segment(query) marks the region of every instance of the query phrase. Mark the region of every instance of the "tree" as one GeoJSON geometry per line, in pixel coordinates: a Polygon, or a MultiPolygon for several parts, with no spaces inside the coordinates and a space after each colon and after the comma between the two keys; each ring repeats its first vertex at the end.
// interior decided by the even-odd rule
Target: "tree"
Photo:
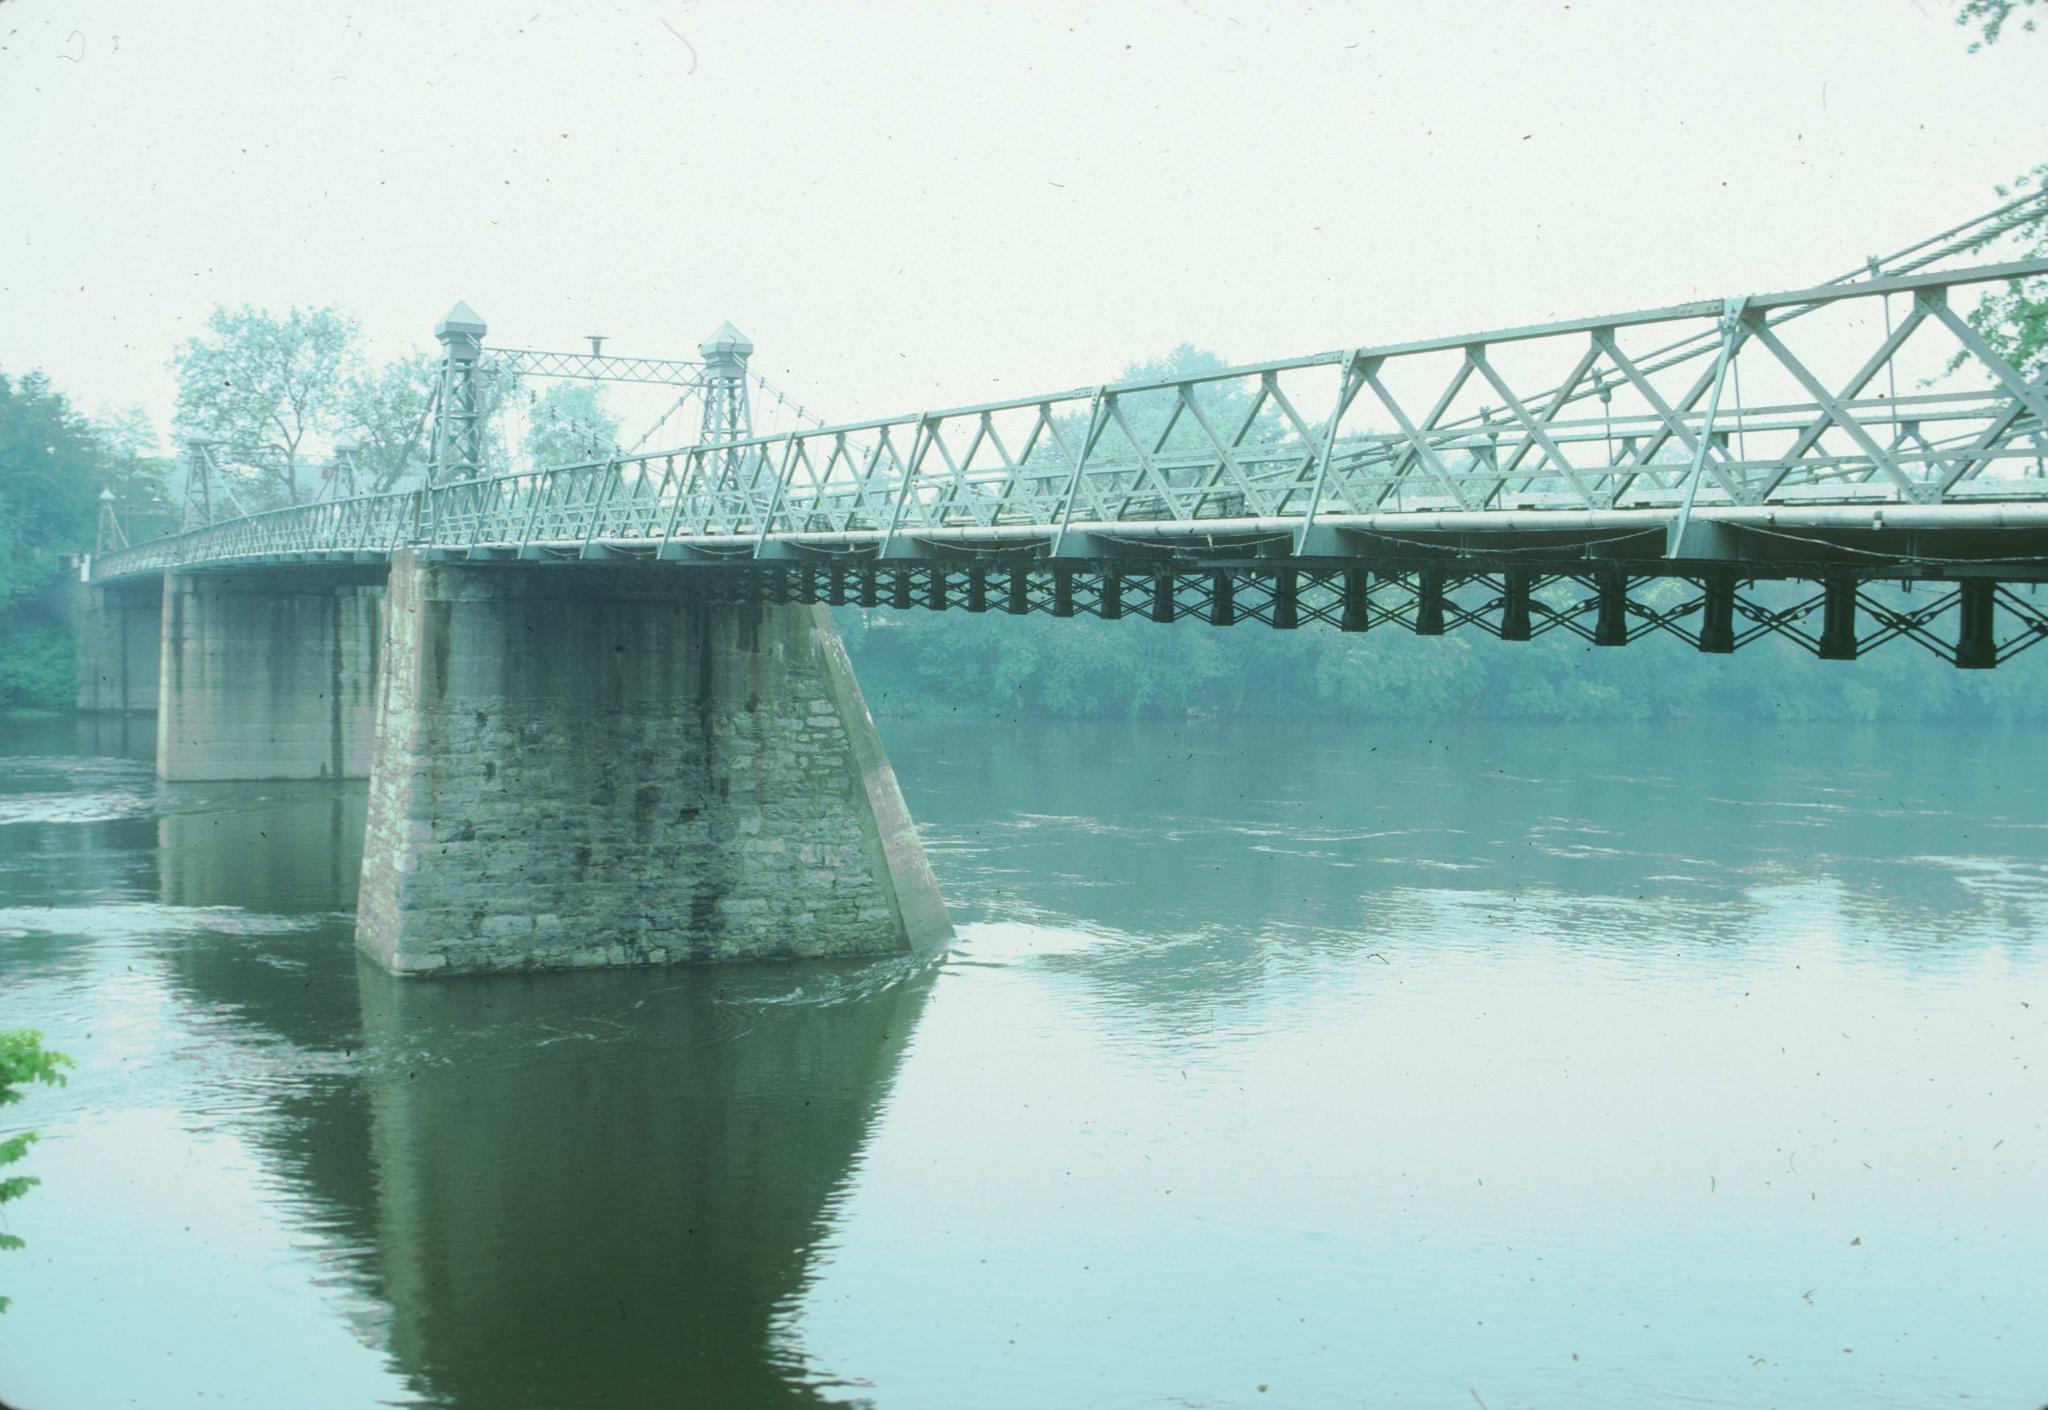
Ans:
{"type": "Polygon", "coordinates": [[[159,473],[139,451],[141,432],[131,418],[103,428],[76,411],[42,374],[30,372],[17,381],[0,372],[0,611],[15,598],[40,586],[56,570],[58,555],[93,548],[102,491],[111,490],[124,507],[145,508],[167,504],[167,493],[159,473]]]}
{"type": "MultiPolygon", "coordinates": [[[[32,1030],[0,1030],[0,1109],[18,1102],[26,1095],[18,1088],[33,1083],[61,1086],[67,1081],[61,1069],[74,1065],[67,1055],[42,1048],[40,1034],[32,1030]]],[[[26,1130],[0,1140],[0,1169],[21,1161],[38,1138],[36,1131],[26,1130]]],[[[41,1182],[34,1176],[0,1177],[0,1206],[17,1199],[41,1182]]],[[[0,1251],[21,1249],[25,1243],[20,1238],[0,1230],[0,1251]]],[[[5,1312],[10,1300],[0,1296],[0,1312],[5,1312]]]]}
{"type": "MultiPolygon", "coordinates": [[[[2025,376],[2033,377],[2048,367],[2048,278],[2011,279],[2004,288],[1988,294],[1968,319],[1973,327],[2025,376]]],[[[1969,44],[1973,54],[1999,41],[2009,20],[2020,10],[2031,11],[2039,0],[1966,0],[1957,16],[1958,25],[1979,27],[1981,37],[1969,44]]],[[[2048,256],[2048,209],[2013,235],[2030,258],[2048,256]]],[[[2020,178],[2011,188],[1997,187],[2000,198],[2011,198],[2030,185],[2048,194],[2048,162],[2020,178]]],[[[2005,233],[1979,242],[1971,248],[1978,251],[2009,238],[2005,233]]],[[[2021,32],[2036,32],[2038,20],[2030,13],[2023,17],[2021,32]]],[[[1951,371],[1963,361],[1960,356],[1951,365],[1951,371]]]]}
{"type": "Polygon", "coordinates": [[[605,409],[600,387],[588,382],[560,382],[551,386],[533,404],[523,448],[536,468],[593,462],[608,458],[617,451],[620,419],[605,409]]]}
{"type": "Polygon", "coordinates": [[[142,406],[130,406],[101,417],[97,428],[102,439],[118,458],[131,463],[142,461],[157,454],[159,447],[159,439],[153,420],[142,406]]]}
{"type": "MultiPolygon", "coordinates": [[[[1965,0],[1956,17],[1956,24],[1965,27],[1977,26],[1981,35],[1969,45],[1969,52],[1974,53],[1997,43],[2003,34],[2005,25],[2017,10],[2032,10],[2038,0],[1965,0]]],[[[2022,32],[2031,33],[2037,30],[2037,19],[2031,14],[2024,16],[2020,27],[2022,32]]]]}
{"type": "Polygon", "coordinates": [[[245,305],[235,310],[217,306],[208,319],[208,335],[185,342],[170,363],[178,379],[177,425],[181,434],[223,441],[222,460],[246,470],[267,493],[261,497],[286,504],[303,500],[301,468],[311,444],[339,429],[350,378],[358,362],[356,320],[332,308],[291,309],[282,317],[245,305]]]}
{"type": "Polygon", "coordinates": [[[110,490],[123,511],[168,507],[168,495],[159,468],[142,455],[148,444],[146,426],[131,415],[102,428],[83,416],[38,372],[14,379],[0,372],[0,708],[61,706],[74,692],[75,658],[67,632],[34,596],[58,572],[60,555],[94,547],[103,491],[110,490]]]}
{"type": "Polygon", "coordinates": [[[347,434],[354,439],[357,464],[367,478],[357,484],[358,493],[384,492],[411,483],[423,483],[431,452],[432,428],[426,422],[427,409],[439,375],[439,361],[424,353],[390,362],[376,374],[359,374],[349,379],[343,399],[343,418],[347,434]]]}
{"type": "Polygon", "coordinates": [[[113,474],[114,456],[92,427],[40,373],[30,373],[17,383],[0,373],[0,606],[43,583],[55,569],[57,553],[90,548],[98,512],[97,495],[113,474]]]}
{"type": "MultiPolygon", "coordinates": [[[[2008,280],[2003,287],[1988,292],[1967,318],[1971,326],[2024,376],[2032,379],[2048,368],[2048,277],[2008,280]]],[[[1980,250],[2008,239],[2019,241],[2021,257],[2048,258],[2048,204],[2031,223],[2020,230],[1981,241],[1971,248],[1980,250]]],[[[2048,163],[2042,164],[2010,187],[1996,188],[2002,198],[2014,197],[2030,185],[2048,194],[2048,163]]],[[[1966,356],[1959,353],[1950,365],[1951,370],[1963,364],[1966,356]]]]}

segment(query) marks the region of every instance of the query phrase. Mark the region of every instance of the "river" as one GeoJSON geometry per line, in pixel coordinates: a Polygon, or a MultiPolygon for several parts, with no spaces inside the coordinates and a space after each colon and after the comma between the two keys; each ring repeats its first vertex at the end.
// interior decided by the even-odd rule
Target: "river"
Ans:
{"type": "Polygon", "coordinates": [[[869,1402],[880,1407],[1888,1407],[2040,1405],[2048,1376],[2048,741],[2021,730],[1792,727],[1259,724],[1032,726],[1006,721],[883,727],[961,935],[943,959],[396,982],[358,963],[350,947],[363,785],[159,785],[141,723],[0,720],[0,1025],[32,1025],[78,1061],[67,1089],[34,1091],[0,1123],[44,1130],[25,1168],[45,1182],[6,1214],[27,1249],[0,1255],[0,1398],[25,1410],[134,1406],[708,1407],[869,1402]]]}

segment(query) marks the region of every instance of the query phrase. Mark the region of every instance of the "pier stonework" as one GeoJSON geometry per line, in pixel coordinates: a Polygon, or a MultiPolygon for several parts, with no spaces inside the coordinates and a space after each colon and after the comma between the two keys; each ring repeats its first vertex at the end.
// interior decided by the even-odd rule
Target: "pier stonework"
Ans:
{"type": "Polygon", "coordinates": [[[78,679],[77,709],[82,713],[153,712],[158,708],[164,585],[160,576],[96,585],[78,585],[82,598],[77,615],[78,679]]]}
{"type": "Polygon", "coordinates": [[[369,771],[381,626],[381,566],[296,565],[288,571],[258,569],[167,574],[163,592],[157,771],[167,781],[363,778],[369,771]]]}
{"type": "Polygon", "coordinates": [[[359,947],[395,973],[454,972],[868,954],[926,948],[951,930],[911,820],[829,616],[818,606],[713,603],[700,578],[651,565],[448,562],[402,552],[394,557],[358,920],[359,947]]]}

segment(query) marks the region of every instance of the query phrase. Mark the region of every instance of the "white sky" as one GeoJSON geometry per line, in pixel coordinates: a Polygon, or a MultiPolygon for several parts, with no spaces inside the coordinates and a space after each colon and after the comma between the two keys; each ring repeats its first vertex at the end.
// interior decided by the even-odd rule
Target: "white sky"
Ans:
{"type": "Polygon", "coordinates": [[[1993,204],[1993,188],[2048,156],[2048,37],[2017,34],[1975,57],[1942,0],[1227,5],[1211,0],[1083,6],[862,3],[299,3],[295,0],[0,1],[0,370],[42,368],[89,410],[141,402],[167,426],[173,386],[164,361],[216,303],[337,305],[361,316],[373,358],[432,347],[431,324],[459,297],[481,311],[501,345],[579,348],[590,331],[610,335],[609,351],[686,355],[723,318],[755,338],[757,371],[838,419],[1090,384],[1188,339],[1241,361],[1812,283],[1993,204]]]}

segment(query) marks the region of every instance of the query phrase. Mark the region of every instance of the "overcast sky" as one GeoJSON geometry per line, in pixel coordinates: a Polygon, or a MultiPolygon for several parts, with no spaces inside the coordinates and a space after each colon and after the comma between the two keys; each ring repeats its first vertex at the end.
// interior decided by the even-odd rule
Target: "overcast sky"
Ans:
{"type": "Polygon", "coordinates": [[[893,413],[1095,382],[1188,339],[1239,361],[1811,283],[1993,204],[1993,187],[2048,157],[2048,37],[2017,34],[1977,56],[1943,0],[1227,5],[1208,0],[1097,4],[695,3],[357,3],[0,1],[0,371],[44,370],[92,411],[140,402],[168,425],[171,351],[217,303],[336,305],[360,316],[374,358],[432,347],[431,324],[459,297],[477,308],[501,344],[571,348],[601,331],[614,351],[685,354],[723,318],[755,338],[757,369],[834,417],[893,413]]]}

